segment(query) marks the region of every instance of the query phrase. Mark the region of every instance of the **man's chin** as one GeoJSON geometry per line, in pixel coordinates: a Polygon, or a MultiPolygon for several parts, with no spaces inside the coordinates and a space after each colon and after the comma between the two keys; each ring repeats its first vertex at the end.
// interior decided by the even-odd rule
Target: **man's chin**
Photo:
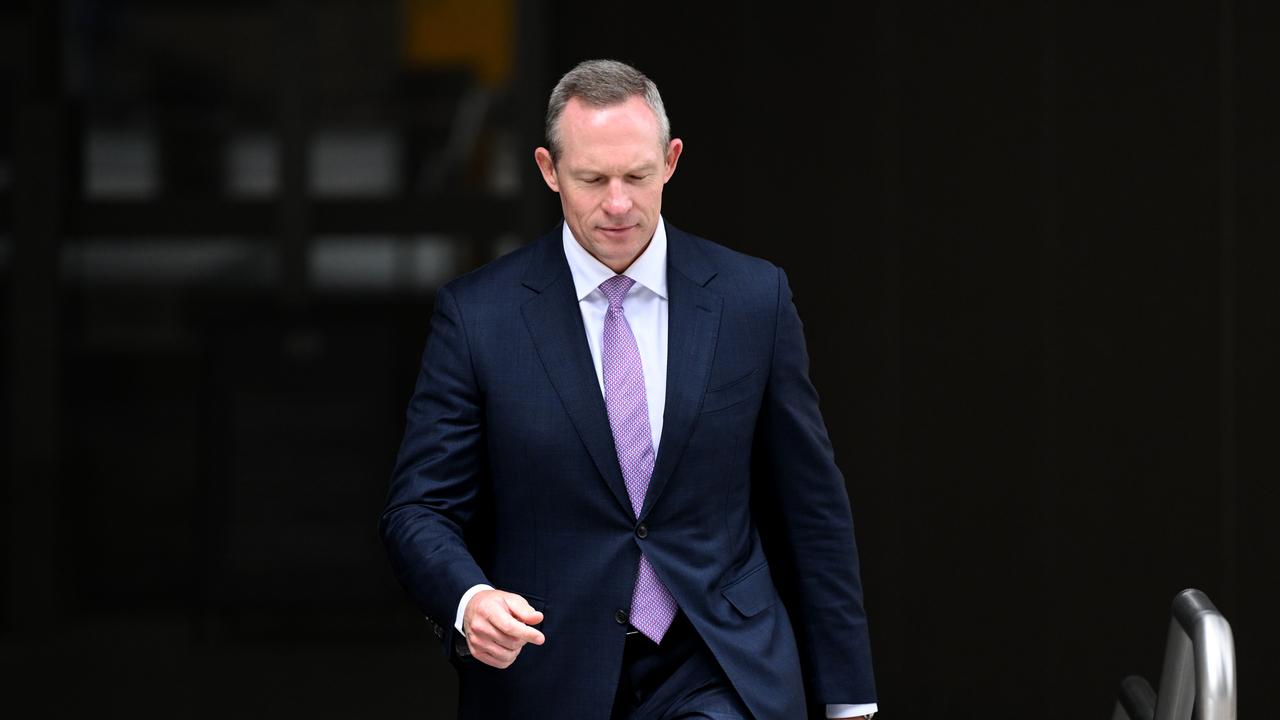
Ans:
{"type": "Polygon", "coordinates": [[[625,269],[643,251],[645,244],[637,241],[638,234],[633,233],[625,238],[617,239],[607,236],[597,236],[593,245],[596,251],[592,253],[601,262],[617,272],[622,272],[616,268],[620,266],[625,269]]]}

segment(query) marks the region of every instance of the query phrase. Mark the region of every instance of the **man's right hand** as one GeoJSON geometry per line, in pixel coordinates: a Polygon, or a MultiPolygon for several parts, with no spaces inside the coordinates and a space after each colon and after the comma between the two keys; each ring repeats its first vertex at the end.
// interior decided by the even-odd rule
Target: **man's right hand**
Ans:
{"type": "Polygon", "coordinates": [[[504,669],[512,664],[526,643],[541,645],[546,641],[543,633],[530,626],[540,624],[543,620],[543,613],[533,609],[525,599],[519,595],[498,590],[484,590],[477,593],[468,601],[463,618],[463,629],[472,655],[480,661],[495,668],[504,669]]]}

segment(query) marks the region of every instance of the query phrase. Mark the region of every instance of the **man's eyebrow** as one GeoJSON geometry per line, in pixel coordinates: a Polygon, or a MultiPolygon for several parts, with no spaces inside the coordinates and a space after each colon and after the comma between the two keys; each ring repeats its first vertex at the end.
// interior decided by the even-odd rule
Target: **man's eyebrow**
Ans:
{"type": "MultiPolygon", "coordinates": [[[[656,167],[654,163],[647,163],[631,168],[620,174],[625,175],[650,174],[656,171],[656,167]]],[[[607,172],[586,168],[577,168],[569,170],[569,174],[574,177],[601,176],[610,174],[607,172]]]]}

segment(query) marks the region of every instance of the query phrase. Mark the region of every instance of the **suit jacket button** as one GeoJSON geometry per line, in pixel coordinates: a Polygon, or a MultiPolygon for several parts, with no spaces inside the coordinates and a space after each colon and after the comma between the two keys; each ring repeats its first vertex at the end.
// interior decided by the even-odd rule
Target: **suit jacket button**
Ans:
{"type": "Polygon", "coordinates": [[[617,623],[621,625],[625,625],[629,620],[628,613],[624,610],[620,609],[615,612],[614,618],[617,623]]]}
{"type": "Polygon", "coordinates": [[[641,539],[645,539],[648,535],[647,525],[643,524],[639,524],[635,531],[636,536],[641,539]]]}

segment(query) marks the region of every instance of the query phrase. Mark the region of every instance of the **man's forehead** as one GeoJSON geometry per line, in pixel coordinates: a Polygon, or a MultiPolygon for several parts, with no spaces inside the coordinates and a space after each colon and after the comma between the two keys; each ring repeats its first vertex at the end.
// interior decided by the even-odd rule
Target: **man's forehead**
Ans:
{"type": "Polygon", "coordinates": [[[577,97],[571,98],[567,104],[560,120],[562,134],[567,131],[576,134],[598,134],[639,133],[651,134],[656,138],[659,133],[658,121],[652,110],[640,96],[631,96],[622,102],[606,105],[592,105],[577,97]]]}
{"type": "Polygon", "coordinates": [[[607,159],[579,156],[574,156],[562,163],[562,171],[574,175],[604,175],[608,176],[619,175],[644,174],[654,172],[660,165],[652,159],[646,159],[634,162],[619,162],[607,159]]]}
{"type": "Polygon", "coordinates": [[[656,120],[646,104],[638,96],[639,107],[620,104],[603,107],[593,107],[584,103],[575,108],[567,107],[562,119],[560,136],[562,155],[559,159],[570,172],[587,172],[611,174],[625,174],[660,165],[665,151],[662,147],[656,120]]]}

